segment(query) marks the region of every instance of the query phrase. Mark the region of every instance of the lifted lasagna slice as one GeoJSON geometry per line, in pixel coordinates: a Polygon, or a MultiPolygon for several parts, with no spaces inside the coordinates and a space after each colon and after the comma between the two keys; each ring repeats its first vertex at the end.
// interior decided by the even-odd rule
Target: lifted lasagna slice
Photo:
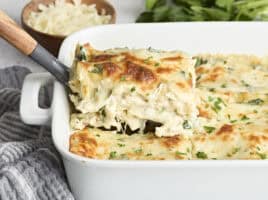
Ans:
{"type": "Polygon", "coordinates": [[[76,60],[72,70],[72,74],[70,82],[70,86],[74,94],[70,97],[75,106],[77,113],[72,114],[71,121],[71,126],[75,129],[82,129],[87,126],[96,127],[103,127],[106,129],[115,129],[119,132],[124,132],[128,129],[143,133],[149,122],[153,123],[155,127],[154,131],[157,136],[172,136],[182,134],[191,134],[197,118],[198,111],[196,107],[197,100],[194,92],[195,86],[195,76],[194,65],[195,61],[189,56],[183,53],[176,51],[165,52],[152,49],[134,49],[130,50],[126,48],[97,51],[87,44],[77,48],[76,56],[76,60]]]}

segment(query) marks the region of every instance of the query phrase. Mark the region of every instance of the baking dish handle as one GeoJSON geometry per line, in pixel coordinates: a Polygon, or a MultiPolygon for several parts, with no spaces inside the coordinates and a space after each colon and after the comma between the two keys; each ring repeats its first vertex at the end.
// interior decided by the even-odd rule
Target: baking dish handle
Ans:
{"type": "Polygon", "coordinates": [[[53,77],[48,73],[34,73],[26,76],[23,84],[21,96],[20,107],[20,115],[23,122],[27,124],[36,125],[49,125],[51,117],[51,108],[45,108],[47,109],[41,108],[39,106],[39,101],[38,103],[40,89],[45,85],[54,81],[53,77]]]}

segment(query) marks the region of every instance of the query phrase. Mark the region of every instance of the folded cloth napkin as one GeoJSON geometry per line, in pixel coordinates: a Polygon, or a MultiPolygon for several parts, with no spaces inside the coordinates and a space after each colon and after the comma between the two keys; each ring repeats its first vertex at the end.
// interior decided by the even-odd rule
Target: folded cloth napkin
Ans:
{"type": "MultiPolygon", "coordinates": [[[[0,69],[0,199],[5,200],[72,200],[74,199],[68,187],[62,164],[60,157],[52,143],[50,131],[48,127],[31,126],[23,123],[20,118],[19,113],[20,92],[24,77],[31,72],[27,68],[16,66],[4,69],[0,69]]],[[[45,88],[40,94],[41,106],[45,107],[49,105],[51,94],[49,88],[45,88]]]]}

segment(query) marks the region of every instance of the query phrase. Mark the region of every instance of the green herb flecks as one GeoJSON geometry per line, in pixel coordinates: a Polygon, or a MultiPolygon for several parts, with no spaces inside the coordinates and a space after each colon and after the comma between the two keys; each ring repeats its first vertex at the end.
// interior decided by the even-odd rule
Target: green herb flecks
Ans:
{"type": "Polygon", "coordinates": [[[105,107],[102,107],[99,111],[100,117],[103,122],[105,121],[106,115],[105,107]]]}
{"type": "Polygon", "coordinates": [[[209,63],[207,62],[209,61],[200,57],[196,57],[195,59],[196,59],[195,67],[197,67],[201,65],[209,63]]]}
{"type": "Polygon", "coordinates": [[[80,50],[78,55],[77,58],[79,61],[86,61],[87,60],[86,51],[83,46],[80,46],[80,50]]]}
{"type": "Polygon", "coordinates": [[[202,76],[200,74],[198,77],[197,75],[196,81],[199,81],[200,80],[202,76]]]}
{"type": "Polygon", "coordinates": [[[186,129],[191,129],[192,127],[189,121],[188,120],[184,120],[183,124],[183,128],[186,129]]]}
{"type": "Polygon", "coordinates": [[[215,88],[209,88],[208,90],[211,92],[215,92],[215,88]]]}
{"type": "Polygon", "coordinates": [[[112,151],[111,153],[110,151],[109,158],[110,159],[115,159],[117,155],[117,152],[116,151],[112,151]]]}
{"type": "Polygon", "coordinates": [[[233,155],[239,152],[241,148],[239,147],[235,147],[234,149],[233,147],[232,153],[233,155]]]}
{"type": "Polygon", "coordinates": [[[205,126],[203,127],[205,131],[209,134],[216,130],[216,128],[211,126],[205,126]]]}
{"type": "Polygon", "coordinates": [[[261,99],[259,98],[255,99],[253,99],[249,101],[248,100],[248,104],[253,105],[261,105],[265,102],[261,99]]]}
{"type": "Polygon", "coordinates": [[[120,143],[116,144],[120,147],[125,147],[127,145],[120,143]]]}
{"type": "Polygon", "coordinates": [[[196,153],[196,157],[200,159],[207,159],[208,157],[206,153],[205,152],[201,152],[199,151],[196,153]]]}
{"type": "Polygon", "coordinates": [[[124,75],[120,77],[120,81],[126,81],[126,75],[125,77],[124,75]]]}
{"type": "Polygon", "coordinates": [[[132,92],[133,92],[137,89],[134,87],[133,87],[129,90],[132,92]]]}
{"type": "Polygon", "coordinates": [[[90,71],[91,73],[102,74],[103,70],[103,65],[101,64],[94,64],[93,67],[94,68],[90,71]]]}
{"type": "Polygon", "coordinates": [[[236,123],[238,121],[236,120],[230,120],[230,123],[236,123]]]}
{"type": "Polygon", "coordinates": [[[183,152],[177,151],[176,150],[175,155],[178,156],[186,155],[188,154],[183,152]]]}
{"type": "Polygon", "coordinates": [[[160,66],[160,64],[161,63],[157,62],[153,65],[156,67],[160,66]]]}
{"type": "Polygon", "coordinates": [[[241,117],[241,121],[246,121],[250,119],[250,118],[245,115],[244,115],[241,117]]]}
{"type": "Polygon", "coordinates": [[[267,157],[267,155],[266,154],[257,152],[256,154],[262,159],[266,159],[267,157]]]}
{"type": "Polygon", "coordinates": [[[140,149],[136,149],[133,151],[137,154],[143,153],[142,152],[142,148],[138,148],[140,149]]]}
{"type": "Polygon", "coordinates": [[[226,88],[227,86],[226,82],[225,84],[223,84],[222,83],[221,88],[226,88]]]}
{"type": "Polygon", "coordinates": [[[153,57],[151,56],[150,56],[144,60],[145,65],[146,64],[150,64],[150,62],[153,57]]]}
{"type": "Polygon", "coordinates": [[[223,106],[226,106],[225,102],[220,98],[219,97],[215,98],[209,97],[208,101],[209,100],[211,103],[212,101],[212,107],[211,105],[212,110],[216,112],[217,113],[222,110],[223,106]]]}
{"type": "Polygon", "coordinates": [[[250,85],[243,80],[241,80],[242,85],[246,87],[250,87],[250,85]]]}

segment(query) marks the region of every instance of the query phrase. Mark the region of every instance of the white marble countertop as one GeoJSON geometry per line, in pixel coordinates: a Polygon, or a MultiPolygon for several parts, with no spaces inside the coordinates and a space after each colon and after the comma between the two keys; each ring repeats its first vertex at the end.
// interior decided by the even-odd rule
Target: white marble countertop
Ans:
{"type": "MultiPolygon", "coordinates": [[[[32,61],[27,57],[23,55],[13,47],[8,44],[7,42],[0,38],[0,68],[1,68],[13,65],[18,65],[25,66],[32,70],[33,72],[44,71],[40,66],[32,61]]],[[[117,12],[117,23],[133,23],[141,11],[144,7],[144,0],[107,0],[112,3],[115,8],[117,12]]],[[[16,21],[20,24],[20,17],[22,9],[29,0],[0,0],[0,9],[4,11],[16,21]]]]}

